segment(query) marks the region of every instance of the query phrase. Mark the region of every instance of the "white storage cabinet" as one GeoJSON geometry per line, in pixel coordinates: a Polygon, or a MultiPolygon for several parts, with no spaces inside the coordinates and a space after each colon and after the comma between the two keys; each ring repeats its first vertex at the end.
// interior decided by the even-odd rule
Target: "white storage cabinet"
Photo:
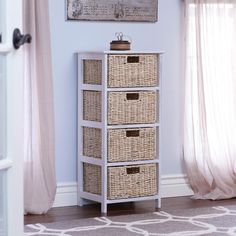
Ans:
{"type": "Polygon", "coordinates": [[[162,52],[142,51],[107,51],[103,52],[78,52],[78,205],[83,206],[86,200],[96,201],[101,203],[101,212],[107,213],[107,205],[113,203],[128,202],[148,200],[156,200],[157,207],[161,208],[160,185],[160,164],[161,155],[160,151],[161,131],[161,68],[162,52]]]}

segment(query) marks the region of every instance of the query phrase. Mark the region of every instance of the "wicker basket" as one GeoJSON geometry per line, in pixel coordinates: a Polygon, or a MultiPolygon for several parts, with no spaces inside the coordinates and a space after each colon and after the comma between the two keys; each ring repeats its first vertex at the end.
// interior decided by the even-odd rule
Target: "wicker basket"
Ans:
{"type": "Polygon", "coordinates": [[[86,84],[90,84],[101,85],[102,83],[102,61],[100,60],[83,60],[83,69],[84,83],[86,84]]]}
{"type": "Polygon", "coordinates": [[[155,54],[136,54],[132,55],[108,55],[108,87],[132,87],[153,86],[158,86],[159,82],[159,56],[155,54]]]}
{"type": "Polygon", "coordinates": [[[153,160],[156,156],[156,137],[159,137],[158,135],[156,136],[156,128],[142,128],[138,129],[113,129],[109,130],[108,135],[108,162],[120,162],[144,160],[153,160]]]}
{"type": "MultiPolygon", "coordinates": [[[[141,91],[137,92],[108,92],[108,124],[112,125],[119,124],[138,124],[155,123],[159,118],[157,104],[159,104],[159,94],[154,91],[141,91]]],[[[83,120],[96,121],[101,122],[101,110],[102,106],[101,101],[101,92],[97,91],[93,91],[85,90],[83,93],[83,120]]]]}
{"type": "MultiPolygon", "coordinates": [[[[108,199],[122,199],[140,197],[148,196],[152,196],[157,194],[157,168],[156,164],[147,164],[143,165],[126,166],[114,167],[108,167],[108,199]]],[[[95,194],[101,195],[101,167],[95,165],[84,163],[84,191],[89,192],[95,194]]]]}
{"type": "Polygon", "coordinates": [[[101,177],[101,168],[100,166],[87,163],[83,163],[83,190],[90,193],[97,194],[101,195],[102,184],[101,177]]]}
{"type": "Polygon", "coordinates": [[[137,92],[109,92],[108,97],[108,124],[114,125],[117,124],[136,124],[155,123],[158,117],[156,117],[158,100],[159,98],[158,94],[154,91],[141,91],[137,92]]]}
{"type": "MultiPolygon", "coordinates": [[[[158,144],[158,140],[156,141],[156,137],[159,137],[158,133],[158,129],[152,128],[140,128],[138,129],[109,129],[108,134],[108,148],[107,155],[108,162],[123,162],[145,160],[151,160],[155,159],[157,153],[158,155],[159,147],[156,151],[156,143],[158,144]]],[[[83,155],[88,157],[101,158],[102,154],[101,148],[102,146],[102,138],[101,129],[87,127],[83,127],[83,155]]]]}
{"type": "Polygon", "coordinates": [[[88,157],[101,158],[102,152],[102,136],[101,129],[95,128],[83,127],[83,155],[88,157]]]}
{"type": "Polygon", "coordinates": [[[83,118],[84,120],[95,121],[101,122],[101,111],[102,103],[101,105],[102,99],[101,92],[97,91],[90,91],[86,90],[84,91],[83,92],[83,118]]]}

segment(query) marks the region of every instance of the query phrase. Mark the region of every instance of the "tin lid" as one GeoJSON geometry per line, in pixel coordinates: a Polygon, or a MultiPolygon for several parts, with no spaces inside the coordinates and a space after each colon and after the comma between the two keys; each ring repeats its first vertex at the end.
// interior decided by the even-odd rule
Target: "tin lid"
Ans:
{"type": "Polygon", "coordinates": [[[112,40],[114,41],[110,42],[110,49],[113,50],[130,50],[130,45],[131,43],[127,40],[123,40],[123,34],[121,31],[120,33],[116,33],[117,39],[118,40],[112,40]]]}
{"type": "Polygon", "coordinates": [[[110,44],[126,44],[130,45],[130,42],[126,40],[112,40],[114,41],[110,42],[110,44]]]}

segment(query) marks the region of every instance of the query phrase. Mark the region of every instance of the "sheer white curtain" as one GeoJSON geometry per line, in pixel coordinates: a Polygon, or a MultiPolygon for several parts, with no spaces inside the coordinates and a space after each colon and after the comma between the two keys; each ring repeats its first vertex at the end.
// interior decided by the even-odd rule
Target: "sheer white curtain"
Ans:
{"type": "Polygon", "coordinates": [[[220,199],[236,197],[236,0],[185,0],[186,14],[186,64],[185,87],[185,106],[184,129],[184,157],[187,168],[187,172],[191,186],[195,194],[195,198],[208,199],[220,199]]]}
{"type": "Polygon", "coordinates": [[[25,90],[25,120],[24,124],[25,132],[25,148],[24,183],[25,213],[41,214],[47,212],[53,204],[56,188],[54,150],[54,120],[53,97],[53,89],[50,40],[49,11],[48,0],[24,0],[24,32],[32,34],[32,43],[25,46],[25,62],[24,60],[25,84],[24,86],[25,90]]]}

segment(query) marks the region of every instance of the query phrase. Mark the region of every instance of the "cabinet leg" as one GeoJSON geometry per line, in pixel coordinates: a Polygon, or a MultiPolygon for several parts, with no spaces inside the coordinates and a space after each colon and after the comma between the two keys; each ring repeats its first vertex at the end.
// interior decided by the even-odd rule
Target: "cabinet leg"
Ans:
{"type": "Polygon", "coordinates": [[[155,202],[155,207],[158,209],[162,208],[161,207],[161,199],[156,199],[155,202]]]}
{"type": "Polygon", "coordinates": [[[101,203],[101,212],[105,214],[107,213],[107,204],[105,203],[101,203]]]}
{"type": "Polygon", "coordinates": [[[82,207],[82,206],[86,205],[86,200],[80,197],[78,197],[78,205],[82,207]]]}

